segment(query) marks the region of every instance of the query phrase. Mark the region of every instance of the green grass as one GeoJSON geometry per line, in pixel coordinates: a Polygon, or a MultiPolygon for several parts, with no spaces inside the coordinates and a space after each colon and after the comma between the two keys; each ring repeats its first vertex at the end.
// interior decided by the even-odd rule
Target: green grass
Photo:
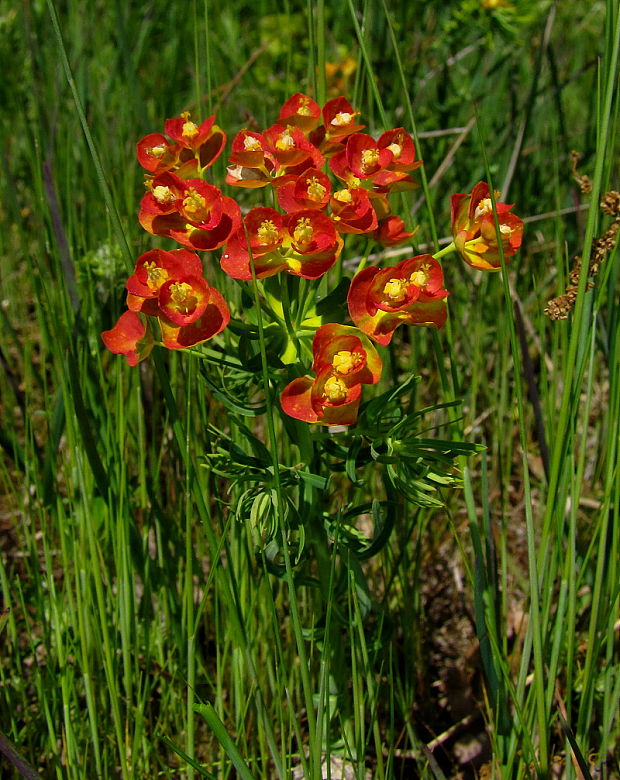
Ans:
{"type": "MultiPolygon", "coordinates": [[[[563,760],[567,778],[620,773],[619,538],[620,331],[617,247],[609,252],[590,291],[582,273],[570,318],[553,323],[543,313],[549,299],[564,292],[574,254],[586,263],[611,220],[597,207],[602,195],[618,185],[618,60],[620,17],[615,2],[507,3],[493,10],[481,2],[289,2],[89,3],[0,0],[0,259],[0,589],[2,596],[0,679],[0,769],[17,778],[20,760],[44,777],[287,777],[300,764],[305,777],[318,779],[325,754],[352,767],[356,778],[451,777],[460,769],[448,729],[466,719],[459,734],[488,740],[491,777],[546,777],[563,760]],[[404,430],[412,447],[417,436],[483,445],[484,451],[458,456],[464,487],[439,491],[443,507],[416,506],[395,493],[363,441],[281,418],[276,398],[287,372],[269,365],[269,334],[258,317],[256,339],[227,331],[192,354],[155,353],[136,369],[104,350],[100,338],[124,309],[124,285],[138,255],[155,245],[170,246],[142,232],[136,218],[142,185],[134,143],[185,109],[202,118],[215,111],[230,140],[240,128],[270,126],[284,100],[296,91],[347,95],[374,135],[399,124],[416,134],[422,188],[402,196],[401,212],[417,230],[411,254],[433,250],[450,231],[449,198],[488,178],[526,223],[523,247],[500,275],[477,274],[451,255],[443,263],[449,295],[450,324],[436,336],[420,328],[399,336],[383,355],[409,409],[404,430]],[[590,176],[593,193],[582,195],[571,173],[571,150],[580,152],[579,172],[590,176]],[[350,59],[357,65],[351,76],[325,76],[323,64],[350,59]],[[371,549],[362,533],[380,535],[371,549]]],[[[207,275],[239,312],[250,309],[258,285],[237,286],[209,259],[207,275]]],[[[368,249],[356,239],[348,244],[343,273],[350,276],[368,249]]],[[[257,205],[260,194],[236,191],[243,206],[257,205]]],[[[213,168],[214,183],[224,180],[225,156],[213,168]]]]}

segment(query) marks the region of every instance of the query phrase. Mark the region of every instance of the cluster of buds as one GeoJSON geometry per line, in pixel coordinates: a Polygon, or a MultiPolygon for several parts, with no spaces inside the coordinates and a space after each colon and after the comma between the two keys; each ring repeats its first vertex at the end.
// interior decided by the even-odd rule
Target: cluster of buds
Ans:
{"type": "MultiPolygon", "coordinates": [[[[155,342],[174,350],[202,343],[221,332],[231,317],[223,296],[204,279],[202,263],[196,252],[221,250],[220,267],[231,278],[248,281],[285,273],[313,281],[323,276],[340,260],[347,234],[366,235],[386,248],[411,239],[402,219],[391,212],[390,194],[416,187],[410,173],[420,166],[412,137],[402,127],[386,131],[375,141],[358,122],[358,113],[343,96],[328,100],[322,108],[310,97],[299,92],[284,103],[275,124],[261,132],[244,129],[233,138],[225,182],[232,188],[271,189],[270,204],[250,209],[243,217],[238,203],[204,178],[205,171],[218,159],[226,145],[226,136],[211,117],[198,126],[185,114],[165,122],[164,133],[147,134],[137,145],[138,160],[146,172],[146,192],[141,202],[138,221],[150,234],[175,240],[184,249],[148,251],[139,258],[127,285],[127,311],[102,339],[110,351],[125,355],[131,366],[146,358],[155,342]]],[[[398,324],[442,328],[447,317],[443,272],[437,258],[427,254],[408,258],[392,267],[364,267],[352,279],[347,302],[353,327],[337,323],[324,324],[316,331],[312,347],[314,376],[301,376],[286,386],[281,397],[282,409],[289,415],[306,422],[349,425],[356,421],[363,385],[379,382],[382,362],[373,344],[388,345],[398,324]]],[[[452,196],[453,245],[441,252],[458,251],[468,265],[483,270],[499,270],[502,256],[511,256],[521,244],[522,223],[495,194],[495,208],[486,183],[480,181],[471,193],[452,196]]]]}

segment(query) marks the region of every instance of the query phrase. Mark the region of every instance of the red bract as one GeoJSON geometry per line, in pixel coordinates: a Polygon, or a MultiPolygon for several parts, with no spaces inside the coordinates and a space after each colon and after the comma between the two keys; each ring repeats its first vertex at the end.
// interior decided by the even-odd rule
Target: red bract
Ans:
{"type": "Polygon", "coordinates": [[[139,163],[143,168],[152,173],[158,173],[168,170],[175,165],[178,159],[178,148],[169,142],[163,134],[153,133],[142,138],[137,145],[137,155],[139,163]]]}
{"type": "Polygon", "coordinates": [[[186,113],[177,118],[165,120],[165,132],[176,143],[170,143],[164,135],[158,133],[148,134],[137,143],[137,155],[140,163],[147,171],[156,174],[174,170],[179,176],[191,175],[199,165],[203,170],[213,164],[223,151],[226,141],[226,136],[220,128],[214,124],[215,116],[210,117],[199,126],[190,120],[189,114],[186,113]]]}
{"type": "Polygon", "coordinates": [[[281,405],[284,412],[290,416],[305,422],[329,425],[352,425],[356,422],[361,396],[361,383],[348,388],[343,379],[334,376],[327,367],[317,378],[303,377],[294,380],[285,387],[281,395],[281,405]]]}
{"type": "Polygon", "coordinates": [[[168,251],[154,248],[139,257],[133,274],[127,281],[127,305],[132,312],[140,312],[158,318],[164,346],[171,349],[179,349],[195,345],[213,337],[228,324],[230,317],[228,308],[221,294],[204,280],[201,259],[193,252],[183,249],[168,251]]]}
{"type": "Polygon", "coordinates": [[[321,110],[318,104],[311,98],[301,93],[296,93],[284,103],[280,111],[279,118],[279,123],[285,126],[289,125],[297,127],[306,132],[313,130],[319,124],[321,115],[321,110]]]}
{"type": "MultiPolygon", "coordinates": [[[[470,195],[459,193],[452,196],[451,205],[453,238],[457,249],[467,264],[480,270],[496,271],[501,269],[501,258],[497,240],[497,234],[488,184],[483,181],[475,185],[470,195]]],[[[504,257],[513,256],[521,245],[523,226],[522,220],[510,212],[513,206],[497,201],[501,193],[495,192],[496,210],[504,257]]]]}
{"type": "Polygon", "coordinates": [[[179,117],[166,120],[164,128],[167,135],[175,141],[181,149],[190,149],[198,160],[202,169],[206,168],[213,164],[223,151],[226,141],[226,135],[215,123],[214,115],[203,121],[199,126],[190,120],[190,114],[186,112],[179,117]]]}
{"type": "Polygon", "coordinates": [[[316,332],[313,341],[313,364],[312,369],[317,373],[328,366],[336,376],[346,378],[348,383],[375,384],[380,380],[382,369],[382,361],[371,341],[361,332],[357,328],[333,323],[321,326],[316,332]]]}
{"type": "Polygon", "coordinates": [[[127,311],[122,314],[114,327],[110,330],[102,332],[101,336],[105,346],[114,354],[121,354],[125,356],[129,365],[134,367],[139,362],[147,358],[153,347],[153,336],[147,320],[145,325],[144,318],[132,311],[127,311]]]}
{"type": "Polygon", "coordinates": [[[257,188],[265,186],[270,183],[271,179],[277,172],[278,164],[271,150],[265,137],[261,134],[247,130],[243,130],[237,134],[233,140],[229,160],[231,164],[227,170],[226,183],[233,186],[239,186],[249,188],[257,188]]]}
{"type": "Polygon", "coordinates": [[[359,187],[343,188],[335,193],[329,201],[332,222],[339,233],[367,233],[373,231],[377,226],[377,215],[366,190],[359,187]]]}
{"type": "Polygon", "coordinates": [[[277,161],[280,175],[289,174],[299,175],[309,168],[321,169],[326,160],[319,151],[306,137],[300,128],[291,125],[284,127],[280,124],[275,124],[263,132],[263,134],[269,145],[270,150],[277,161]]]}
{"type": "Polygon", "coordinates": [[[221,259],[221,268],[232,278],[250,280],[252,276],[250,261],[250,249],[254,264],[256,277],[261,278],[272,275],[285,268],[286,263],[279,249],[286,235],[283,226],[283,216],[273,209],[265,207],[250,210],[243,221],[244,225],[240,227],[227,243],[221,259]],[[248,239],[250,247],[248,250],[248,239]]]}
{"type": "Polygon", "coordinates": [[[438,262],[429,255],[421,255],[403,261],[396,266],[383,269],[373,267],[364,269],[354,277],[348,295],[349,314],[357,327],[379,344],[385,345],[390,342],[395,328],[402,324],[418,325],[439,328],[444,325],[447,315],[445,299],[449,293],[443,287],[443,273],[438,262]]]}
{"type": "Polygon", "coordinates": [[[144,229],[154,235],[170,237],[184,246],[201,251],[211,251],[223,246],[230,236],[239,226],[241,219],[240,209],[236,202],[227,196],[223,196],[218,188],[199,179],[180,180],[172,174],[164,174],[152,180],[154,184],[167,177],[171,180],[165,186],[157,185],[143,199],[139,216],[139,220],[144,229]]]}
{"type": "Polygon", "coordinates": [[[288,213],[305,209],[321,210],[326,207],[330,197],[331,189],[330,181],[326,174],[319,170],[312,168],[296,177],[288,177],[277,187],[277,195],[279,204],[284,211],[288,213]]]}
{"type": "Polygon", "coordinates": [[[292,381],[283,391],[281,397],[282,408],[288,415],[306,422],[314,422],[329,425],[350,425],[355,422],[361,398],[361,384],[377,384],[381,376],[382,362],[375,348],[367,337],[355,328],[338,324],[326,324],[318,329],[313,340],[313,370],[316,374],[316,378],[302,377],[292,381]]]}
{"type": "MultiPolygon", "coordinates": [[[[192,281],[191,289],[178,290],[180,300],[176,304],[180,311],[190,297],[201,295],[200,306],[195,308],[193,314],[200,310],[202,314],[185,325],[178,324],[180,313],[176,322],[166,316],[163,311],[159,318],[159,322],[163,345],[169,349],[181,349],[194,346],[212,338],[223,330],[227,325],[230,319],[230,313],[227,305],[222,295],[214,288],[209,286],[202,279],[203,285],[199,292],[192,281]]],[[[186,279],[178,284],[190,286],[190,280],[186,279]]],[[[170,313],[169,307],[165,312],[170,313]]]]}
{"type": "Polygon", "coordinates": [[[413,140],[409,134],[402,128],[394,128],[382,134],[377,142],[377,149],[387,149],[392,152],[393,158],[391,162],[388,166],[388,170],[402,172],[416,169],[422,165],[422,161],[415,161],[415,148],[413,140]]]}
{"type": "Polygon", "coordinates": [[[371,136],[361,133],[356,133],[348,138],[345,151],[345,156],[348,167],[358,179],[369,179],[390,165],[394,159],[394,155],[391,149],[379,147],[377,143],[371,136]]]}
{"type": "Polygon", "coordinates": [[[395,246],[402,243],[412,237],[415,232],[406,232],[403,220],[397,216],[390,216],[380,221],[378,229],[374,233],[374,237],[382,246],[387,247],[395,246]]]}

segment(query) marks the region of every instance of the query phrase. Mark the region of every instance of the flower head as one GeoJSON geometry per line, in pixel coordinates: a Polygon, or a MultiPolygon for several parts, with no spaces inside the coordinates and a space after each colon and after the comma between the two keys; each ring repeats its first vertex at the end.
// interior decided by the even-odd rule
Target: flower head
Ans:
{"type": "MultiPolygon", "coordinates": [[[[487,182],[478,182],[469,195],[460,193],[453,195],[451,201],[452,229],[455,245],[465,262],[474,268],[487,271],[496,271],[501,269],[501,257],[498,243],[492,203],[487,182]]],[[[511,212],[513,206],[497,201],[501,193],[495,192],[495,205],[503,253],[506,257],[514,255],[521,245],[523,226],[522,220],[511,212]]]]}
{"type": "Polygon", "coordinates": [[[303,377],[293,380],[283,391],[281,397],[282,408],[288,415],[306,422],[313,422],[329,425],[350,425],[355,422],[361,398],[361,385],[366,384],[376,384],[381,377],[382,361],[370,340],[356,328],[332,323],[321,326],[316,332],[313,341],[313,369],[315,377],[303,377]]]}
{"type": "Polygon", "coordinates": [[[390,342],[395,328],[402,324],[425,326],[439,329],[444,325],[447,315],[445,300],[449,293],[443,287],[443,273],[440,265],[431,255],[421,255],[401,261],[397,266],[381,269],[374,267],[364,269],[354,277],[348,295],[349,312],[352,320],[359,329],[379,344],[385,345],[390,342]]]}

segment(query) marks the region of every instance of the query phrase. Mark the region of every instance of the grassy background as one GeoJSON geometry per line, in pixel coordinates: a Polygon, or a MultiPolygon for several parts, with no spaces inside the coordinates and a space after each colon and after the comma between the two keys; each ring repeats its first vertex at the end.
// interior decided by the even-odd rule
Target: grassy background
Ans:
{"type": "MultiPolygon", "coordinates": [[[[307,777],[318,777],[322,751],[346,757],[357,777],[443,777],[480,770],[459,760],[459,746],[474,742],[477,761],[498,777],[542,776],[563,763],[568,777],[589,771],[618,774],[619,456],[620,384],[617,250],[611,252],[587,294],[584,275],[575,312],[568,321],[551,322],[542,314],[548,299],[563,292],[574,254],[588,258],[592,242],[610,224],[597,207],[600,194],[618,186],[617,95],[618,10],[614,3],[366,2],[119,2],[0,2],[0,150],[0,361],[0,584],[1,590],[0,731],[43,777],[85,777],[286,776],[300,763],[307,777]],[[212,399],[203,366],[187,355],[158,354],[136,370],[103,350],[98,333],[111,327],[124,307],[124,282],[138,255],[155,244],[135,220],[142,186],[134,142],[185,109],[200,118],[214,111],[226,132],[270,126],[284,100],[299,89],[323,97],[346,93],[373,133],[415,121],[425,187],[402,198],[419,252],[449,232],[449,197],[488,176],[527,221],[523,247],[504,277],[477,275],[455,259],[445,260],[451,325],[435,339],[425,331],[405,337],[393,359],[396,378],[417,373],[416,407],[462,400],[442,432],[484,445],[487,451],[464,462],[464,489],[444,494],[446,509],[403,507],[389,545],[369,563],[326,557],[318,566],[322,586],[273,577],[255,554],[260,492],[246,496],[229,445],[253,453],[248,427],[265,440],[264,417],[246,417],[212,399]],[[595,188],[583,196],[570,172],[573,148],[595,188]],[[325,61],[341,66],[324,79],[325,61]],[[540,395],[537,421],[532,384],[540,395]],[[195,758],[193,771],[178,751],[195,758]]],[[[211,376],[244,406],[252,402],[238,367],[210,366],[211,376]]],[[[335,476],[321,506],[329,512],[353,490],[343,474],[335,476]]],[[[283,435],[275,453],[285,467],[296,464],[300,451],[283,435]]],[[[210,279],[237,301],[240,293],[211,263],[210,279]]],[[[0,767],[11,776],[4,737],[0,767]]],[[[225,160],[215,166],[214,181],[222,181],[225,160]]]]}

